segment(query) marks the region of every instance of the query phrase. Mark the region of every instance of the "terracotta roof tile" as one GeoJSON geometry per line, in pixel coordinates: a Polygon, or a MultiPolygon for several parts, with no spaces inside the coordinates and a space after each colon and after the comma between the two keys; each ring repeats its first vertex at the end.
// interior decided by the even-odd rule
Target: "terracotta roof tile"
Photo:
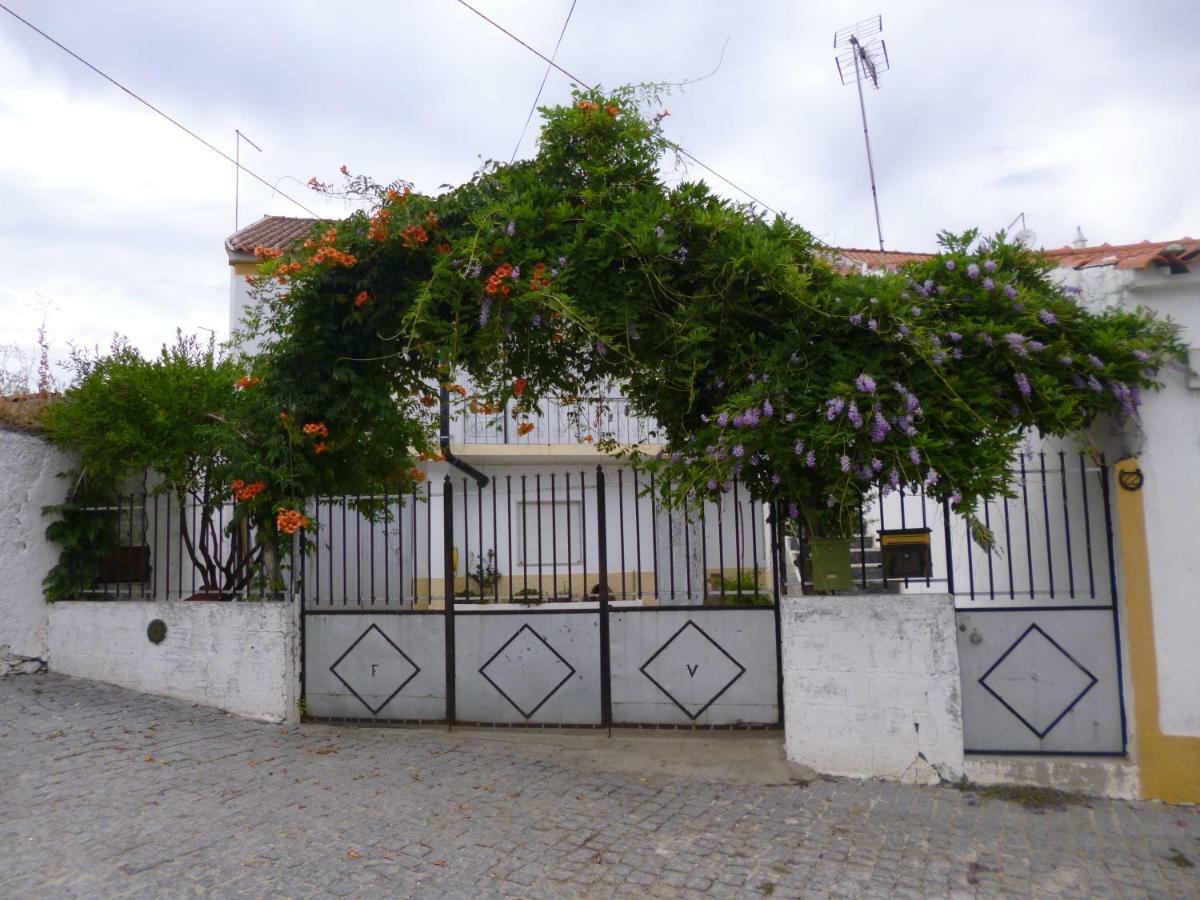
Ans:
{"type": "MultiPolygon", "coordinates": [[[[1200,264],[1200,240],[1185,237],[1178,240],[1119,245],[1104,244],[1081,248],[1069,246],[1042,251],[1060,267],[1080,269],[1095,266],[1113,265],[1126,269],[1144,269],[1152,266],[1171,267],[1176,271],[1185,271],[1190,263],[1200,264]]],[[[318,219],[274,216],[265,217],[231,235],[225,242],[229,254],[251,254],[258,245],[281,250],[307,236],[318,219]]],[[[880,251],[871,249],[830,247],[827,252],[836,267],[845,272],[861,269],[864,264],[871,269],[879,267],[880,251]]],[[[934,254],[921,252],[885,251],[882,257],[887,268],[896,269],[904,265],[929,259],[934,254]]]]}
{"type": "Polygon", "coordinates": [[[1200,256],[1200,241],[1187,237],[1178,240],[1158,242],[1144,241],[1136,244],[1114,245],[1104,244],[1080,248],[1069,246],[1043,251],[1061,267],[1080,269],[1091,267],[1112,265],[1124,269],[1144,269],[1154,266],[1186,269],[1187,263],[1197,261],[1200,256]]]}
{"type": "Polygon", "coordinates": [[[241,229],[226,239],[225,244],[227,252],[231,254],[253,254],[255,247],[261,246],[277,249],[283,249],[309,234],[313,226],[320,220],[309,218],[298,218],[278,216],[265,216],[256,222],[241,229]]]}

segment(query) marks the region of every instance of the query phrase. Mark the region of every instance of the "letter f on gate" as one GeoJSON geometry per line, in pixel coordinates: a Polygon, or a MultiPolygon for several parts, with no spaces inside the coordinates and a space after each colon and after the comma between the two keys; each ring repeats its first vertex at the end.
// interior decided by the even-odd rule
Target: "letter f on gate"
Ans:
{"type": "Polygon", "coordinates": [[[375,678],[375,675],[378,664],[371,664],[371,676],[375,678]]]}

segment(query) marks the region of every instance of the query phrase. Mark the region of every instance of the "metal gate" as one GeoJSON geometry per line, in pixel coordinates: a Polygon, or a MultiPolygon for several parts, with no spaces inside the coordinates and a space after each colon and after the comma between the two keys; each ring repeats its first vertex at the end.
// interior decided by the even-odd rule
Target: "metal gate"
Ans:
{"type": "Polygon", "coordinates": [[[653,485],[629,469],[596,467],[595,472],[500,471],[482,483],[448,474],[412,497],[320,498],[309,511],[317,534],[301,574],[304,703],[307,716],[329,720],[559,726],[631,725],[733,727],[777,725],[781,720],[778,612],[780,545],[767,510],[734,484],[718,501],[672,512],[654,502],[653,485]]]}
{"type": "Polygon", "coordinates": [[[928,503],[921,494],[894,494],[879,507],[882,527],[934,526],[934,569],[940,577],[906,583],[907,590],[948,590],[955,599],[965,748],[974,753],[1123,755],[1126,749],[1117,599],[1116,567],[1108,469],[1103,457],[1096,463],[1082,453],[1048,449],[1021,455],[1012,474],[1016,497],[989,502],[978,511],[979,518],[995,537],[994,547],[986,549],[970,536],[970,524],[947,507],[928,503]]]}

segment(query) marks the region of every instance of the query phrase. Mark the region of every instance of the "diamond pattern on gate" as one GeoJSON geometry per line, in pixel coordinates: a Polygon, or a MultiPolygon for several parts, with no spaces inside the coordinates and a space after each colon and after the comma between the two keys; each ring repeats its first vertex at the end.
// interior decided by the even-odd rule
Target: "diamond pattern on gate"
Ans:
{"type": "Polygon", "coordinates": [[[1065,650],[1035,623],[1029,626],[979,679],[979,683],[1040,739],[1044,738],[1079,702],[1098,682],[1098,678],[1065,650]]]}
{"type": "Polygon", "coordinates": [[[576,673],[576,669],[536,631],[527,624],[518,629],[480,668],[479,672],[525,719],[529,719],[576,673]]]}
{"type": "Polygon", "coordinates": [[[695,720],[743,675],[746,669],[690,618],[686,623],[667,640],[639,669],[644,675],[691,719],[695,720]]]}
{"type": "Polygon", "coordinates": [[[329,669],[332,673],[373,715],[377,715],[420,671],[420,667],[373,623],[351,645],[329,669]],[[383,699],[374,706],[370,700],[383,699]]]}

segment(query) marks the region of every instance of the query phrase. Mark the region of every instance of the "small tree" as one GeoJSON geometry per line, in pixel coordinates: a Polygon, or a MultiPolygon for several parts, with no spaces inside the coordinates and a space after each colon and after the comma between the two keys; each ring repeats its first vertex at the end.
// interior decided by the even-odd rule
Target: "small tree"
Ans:
{"type": "Polygon", "coordinates": [[[252,476],[261,466],[252,450],[253,440],[235,424],[243,388],[249,383],[234,360],[219,354],[211,341],[206,346],[178,332],[175,343],[147,360],[125,341],[117,338],[107,354],[72,351],[75,383],[46,414],[45,431],[55,444],[78,455],[79,469],[69,474],[73,487],[48,535],[64,548],[63,558],[46,582],[49,600],[75,596],[95,578],[94,547],[103,543],[87,507],[104,504],[124,481],[150,471],[159,477],[150,490],[172,496],[177,506],[179,535],[205,590],[227,595],[247,588],[272,540],[269,500],[261,495],[265,484],[252,476]],[[232,517],[225,527],[229,541],[218,532],[219,510],[235,503],[232,517]],[[189,504],[197,512],[194,519],[188,515],[189,504]]]}

